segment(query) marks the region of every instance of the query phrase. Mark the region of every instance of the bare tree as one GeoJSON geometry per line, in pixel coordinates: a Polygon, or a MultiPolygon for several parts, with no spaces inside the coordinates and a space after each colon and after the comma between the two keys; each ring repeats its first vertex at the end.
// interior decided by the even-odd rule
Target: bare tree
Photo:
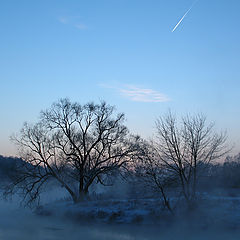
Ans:
{"type": "Polygon", "coordinates": [[[192,206],[196,197],[197,186],[200,175],[200,170],[202,166],[206,166],[211,162],[222,157],[227,152],[225,142],[226,144],[226,134],[218,134],[213,131],[214,124],[207,124],[204,116],[200,115],[183,117],[181,123],[178,123],[175,117],[170,112],[166,117],[160,118],[156,121],[157,137],[157,141],[156,145],[159,156],[158,160],[164,167],[178,176],[182,193],[189,206],[192,206]]]}
{"type": "Polygon", "coordinates": [[[162,199],[165,207],[173,214],[174,214],[173,206],[171,205],[169,197],[167,192],[171,186],[175,183],[175,176],[169,168],[166,168],[165,164],[160,160],[159,153],[156,148],[154,141],[145,141],[147,140],[141,142],[141,153],[138,158],[138,159],[135,163],[134,171],[135,175],[138,179],[138,181],[142,182],[142,186],[152,190],[152,191],[160,193],[162,199]]]}
{"type": "Polygon", "coordinates": [[[75,203],[85,198],[88,193],[90,185],[95,181],[105,184],[106,175],[122,167],[126,167],[128,163],[133,159],[138,148],[138,137],[130,136],[127,129],[123,124],[124,120],[124,114],[114,115],[114,107],[107,105],[104,101],[99,104],[90,103],[83,105],[76,103],[72,103],[67,99],[62,99],[58,102],[53,104],[50,109],[41,112],[40,120],[37,124],[33,125],[24,124],[23,128],[18,136],[13,137],[13,141],[18,145],[22,158],[25,162],[25,166],[21,167],[18,176],[19,176],[9,189],[21,189],[23,194],[30,201],[37,199],[40,191],[48,180],[53,178],[65,188],[71,196],[75,203]]]}

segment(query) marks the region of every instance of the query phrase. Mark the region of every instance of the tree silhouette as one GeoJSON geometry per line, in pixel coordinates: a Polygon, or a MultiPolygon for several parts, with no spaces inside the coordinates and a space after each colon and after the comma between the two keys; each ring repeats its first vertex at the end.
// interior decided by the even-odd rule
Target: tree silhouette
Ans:
{"type": "Polygon", "coordinates": [[[78,103],[73,103],[66,99],[62,99],[55,103],[47,110],[41,112],[39,123],[32,125],[25,123],[19,134],[11,138],[19,147],[21,158],[25,161],[25,165],[19,170],[19,176],[9,189],[10,193],[15,189],[20,189],[27,201],[31,202],[39,198],[39,194],[41,190],[50,179],[54,179],[64,187],[71,196],[74,202],[78,202],[84,199],[88,194],[89,188],[95,180],[102,184],[106,184],[107,175],[122,167],[126,167],[129,162],[135,157],[138,149],[138,137],[131,136],[124,124],[124,114],[114,114],[114,107],[107,105],[104,101],[99,104],[89,103],[82,105],[78,103]]]}

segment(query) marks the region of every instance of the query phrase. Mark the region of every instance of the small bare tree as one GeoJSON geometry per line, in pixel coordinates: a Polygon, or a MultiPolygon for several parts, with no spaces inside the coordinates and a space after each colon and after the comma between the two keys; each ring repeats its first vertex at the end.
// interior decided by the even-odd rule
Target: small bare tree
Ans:
{"type": "Polygon", "coordinates": [[[226,134],[218,134],[213,131],[214,124],[206,124],[206,119],[203,115],[189,116],[182,118],[182,122],[179,124],[170,112],[166,117],[160,118],[156,121],[157,137],[156,148],[158,152],[158,159],[156,159],[163,168],[170,172],[175,173],[179,180],[181,191],[189,207],[192,207],[195,201],[197,189],[198,180],[200,176],[200,171],[203,166],[207,166],[211,162],[222,157],[227,152],[225,142],[226,144],[226,134]]]}
{"type": "Polygon", "coordinates": [[[138,179],[138,181],[142,182],[142,185],[147,187],[147,188],[159,193],[163,201],[165,207],[173,214],[174,214],[173,206],[171,205],[170,200],[168,196],[168,191],[171,186],[175,183],[175,176],[169,168],[166,168],[165,164],[160,160],[159,153],[156,148],[154,141],[142,141],[141,146],[141,155],[140,153],[138,159],[135,163],[134,171],[135,175],[138,179]]]}
{"type": "Polygon", "coordinates": [[[71,102],[67,99],[62,99],[58,102],[53,104],[51,108],[41,112],[40,121],[34,125],[24,124],[24,125],[19,135],[12,138],[19,148],[21,158],[25,161],[25,165],[21,167],[18,176],[9,189],[11,191],[16,188],[21,191],[30,202],[37,199],[42,188],[49,179],[54,179],[64,187],[71,196],[75,203],[85,198],[91,185],[95,180],[105,185],[106,175],[122,167],[126,167],[128,163],[133,159],[138,148],[137,144],[138,138],[129,135],[127,128],[123,124],[124,118],[124,114],[114,115],[114,107],[107,105],[104,101],[99,104],[90,103],[83,105],[71,102]]]}

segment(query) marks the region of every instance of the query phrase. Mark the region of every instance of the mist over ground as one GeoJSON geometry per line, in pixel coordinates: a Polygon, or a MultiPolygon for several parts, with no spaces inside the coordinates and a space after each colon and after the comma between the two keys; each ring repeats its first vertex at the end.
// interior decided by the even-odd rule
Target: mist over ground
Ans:
{"type": "MultiPolygon", "coordinates": [[[[130,184],[124,180],[117,178],[113,187],[100,187],[100,185],[95,185],[91,191],[91,200],[75,204],[73,203],[64,189],[53,182],[42,192],[40,203],[31,208],[21,205],[22,198],[15,194],[11,199],[6,200],[1,197],[0,206],[1,217],[0,220],[0,237],[7,240],[16,239],[23,240],[34,239],[69,239],[74,240],[80,239],[131,240],[136,239],[143,240],[148,239],[152,240],[157,239],[225,239],[239,239],[240,229],[240,190],[234,181],[235,187],[229,185],[226,181],[218,182],[218,186],[212,182],[206,192],[202,191],[198,203],[198,207],[192,212],[186,212],[184,208],[184,203],[172,197],[171,201],[176,201],[179,206],[176,216],[171,216],[164,206],[162,201],[157,193],[146,191],[142,191],[142,196],[138,195],[140,185],[130,184]]],[[[220,165],[218,171],[224,172],[228,177],[230,165],[220,165]]],[[[234,180],[234,174],[230,175],[234,180]]],[[[237,167],[235,166],[235,170],[237,173],[237,167]]]]}
{"type": "MultiPolygon", "coordinates": [[[[68,207],[66,203],[59,204],[59,202],[49,204],[53,208],[45,215],[40,215],[30,209],[19,207],[17,197],[10,202],[1,201],[0,209],[1,213],[0,230],[0,237],[7,240],[16,239],[22,239],[26,240],[31,239],[72,239],[70,240],[85,239],[127,240],[138,239],[142,240],[149,239],[194,239],[239,239],[239,205],[240,199],[237,197],[229,199],[214,199],[211,207],[214,209],[205,209],[205,213],[208,212],[209,216],[211,215],[211,222],[206,223],[206,216],[187,216],[185,215],[179,216],[175,219],[169,218],[163,215],[157,222],[145,223],[141,222],[137,223],[115,223],[102,223],[97,219],[88,219],[81,215],[81,205],[74,207],[77,218],[73,215],[67,213],[71,212],[71,203],[68,207]],[[230,217],[235,222],[228,222],[230,217]],[[62,216],[59,211],[65,212],[62,216]],[[231,203],[237,201],[234,205],[231,203]],[[235,206],[235,209],[229,209],[235,206]],[[53,207],[55,204],[55,210],[53,207]]],[[[89,203],[89,213],[90,217],[96,210],[96,203],[89,203]]],[[[112,203],[112,201],[106,200],[111,208],[111,204],[118,209],[120,204],[112,203]]]]}

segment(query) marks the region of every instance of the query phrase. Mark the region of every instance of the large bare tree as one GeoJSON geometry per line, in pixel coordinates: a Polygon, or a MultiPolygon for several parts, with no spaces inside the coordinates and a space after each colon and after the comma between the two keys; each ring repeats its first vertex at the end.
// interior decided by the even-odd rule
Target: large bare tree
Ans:
{"type": "Polygon", "coordinates": [[[134,158],[138,147],[138,137],[131,136],[124,124],[124,114],[114,114],[114,107],[107,105],[104,101],[99,104],[90,103],[83,105],[71,102],[67,99],[63,99],[53,104],[50,109],[41,112],[40,119],[38,123],[31,125],[25,123],[20,133],[12,138],[19,148],[21,158],[25,161],[25,166],[21,166],[18,176],[12,186],[9,190],[16,188],[22,192],[29,202],[38,198],[41,190],[49,179],[53,178],[65,188],[71,196],[75,203],[85,198],[88,193],[90,185],[95,181],[105,184],[106,176],[121,167],[126,167],[128,163],[134,158]]]}

